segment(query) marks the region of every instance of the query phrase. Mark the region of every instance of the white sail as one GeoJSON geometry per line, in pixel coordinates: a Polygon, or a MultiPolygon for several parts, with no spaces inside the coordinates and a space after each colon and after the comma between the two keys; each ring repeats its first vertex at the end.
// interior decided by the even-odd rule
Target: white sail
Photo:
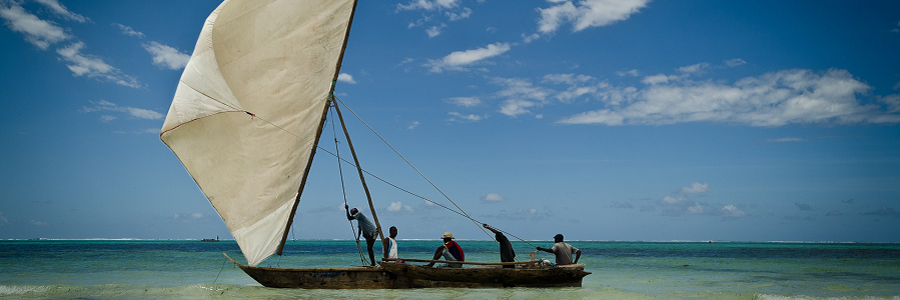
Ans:
{"type": "Polygon", "coordinates": [[[183,73],[161,132],[161,138],[178,157],[225,222],[252,267],[274,253],[281,240],[318,134],[321,120],[339,68],[341,56],[356,0],[225,0],[206,20],[189,63],[183,73]]]}

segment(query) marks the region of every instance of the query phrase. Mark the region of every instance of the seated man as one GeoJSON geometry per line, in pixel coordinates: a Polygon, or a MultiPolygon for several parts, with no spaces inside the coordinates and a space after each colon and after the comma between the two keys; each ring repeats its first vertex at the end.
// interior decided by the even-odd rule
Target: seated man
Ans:
{"type": "MultiPolygon", "coordinates": [[[[451,232],[445,232],[442,237],[444,244],[438,247],[432,260],[437,260],[442,257],[448,261],[465,261],[464,257],[464,253],[461,247],[455,242],[451,232]]],[[[442,264],[437,267],[444,267],[461,268],[463,264],[442,264]]],[[[434,266],[435,262],[431,262],[424,266],[430,267],[434,266]]]]}
{"type": "Polygon", "coordinates": [[[389,230],[389,236],[383,240],[383,257],[386,259],[398,259],[398,247],[396,241],[396,236],[398,235],[398,231],[395,226],[391,226],[389,230]]]}

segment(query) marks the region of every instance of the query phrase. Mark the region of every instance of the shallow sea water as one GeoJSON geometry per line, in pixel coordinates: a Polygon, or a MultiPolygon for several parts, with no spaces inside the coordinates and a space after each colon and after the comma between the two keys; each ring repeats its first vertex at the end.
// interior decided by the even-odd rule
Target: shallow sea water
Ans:
{"type": "MultiPolygon", "coordinates": [[[[342,298],[373,299],[544,299],[548,297],[574,299],[900,299],[900,244],[834,243],[783,243],[619,242],[569,241],[584,252],[581,261],[592,274],[585,277],[582,288],[425,289],[417,290],[303,290],[263,288],[224,258],[223,252],[239,261],[243,259],[234,241],[207,243],[195,241],[99,240],[76,241],[60,240],[0,241],[0,298],[25,299],[334,299],[342,298]]],[[[361,264],[354,241],[299,240],[288,242],[284,256],[268,258],[261,266],[286,267],[345,267],[361,264]]],[[[461,244],[469,261],[499,261],[495,242],[461,240],[461,244]]],[[[401,257],[428,259],[438,241],[400,240],[401,257]]],[[[533,247],[521,242],[513,242],[519,260],[526,260],[533,247]]],[[[542,241],[532,243],[549,248],[551,242],[542,241]]],[[[551,254],[541,252],[536,256],[552,259],[551,254]]]]}

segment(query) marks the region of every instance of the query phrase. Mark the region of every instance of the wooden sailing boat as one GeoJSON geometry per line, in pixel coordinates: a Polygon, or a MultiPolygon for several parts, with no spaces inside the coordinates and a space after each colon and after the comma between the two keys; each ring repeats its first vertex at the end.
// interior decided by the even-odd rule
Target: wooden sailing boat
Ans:
{"type": "MultiPolygon", "coordinates": [[[[161,139],[177,156],[225,222],[247,260],[247,265],[232,261],[262,285],[272,287],[311,288],[388,288],[392,275],[381,268],[327,268],[289,269],[256,267],[261,261],[274,254],[281,254],[310,169],[327,114],[334,101],[333,95],[357,0],[226,0],[215,9],[205,21],[193,53],[182,75],[160,134],[161,139]]],[[[478,283],[408,278],[401,275],[395,282],[400,287],[478,286],[478,283]]],[[[364,176],[357,160],[356,165],[365,188],[364,176]]],[[[377,226],[377,216],[372,208],[371,212],[377,226]]],[[[366,189],[371,209],[371,197],[366,189]]]]}

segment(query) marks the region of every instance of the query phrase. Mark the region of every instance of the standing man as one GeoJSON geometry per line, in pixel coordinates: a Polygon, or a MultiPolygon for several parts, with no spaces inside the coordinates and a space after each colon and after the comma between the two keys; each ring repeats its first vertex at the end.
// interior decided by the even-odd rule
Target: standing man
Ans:
{"type": "Polygon", "coordinates": [[[562,234],[556,234],[554,237],[555,244],[549,249],[540,247],[536,247],[537,250],[543,251],[555,254],[556,258],[556,265],[562,265],[577,264],[578,260],[580,259],[581,253],[580,249],[574,247],[564,242],[564,238],[562,234]],[[572,260],[572,253],[575,253],[576,255],[574,262],[572,260]]]}
{"type": "MultiPolygon", "coordinates": [[[[375,266],[376,262],[374,258],[374,254],[373,247],[376,240],[377,232],[377,228],[364,214],[354,207],[347,212],[347,220],[357,220],[359,232],[357,238],[358,241],[361,234],[366,239],[367,248],[371,263],[371,267],[375,266]]],[[[345,203],[345,209],[350,208],[345,203]]]]}
{"type": "MultiPolygon", "coordinates": [[[[444,243],[436,249],[436,251],[432,260],[437,260],[442,257],[448,261],[464,261],[464,253],[461,247],[455,242],[451,232],[445,232],[442,237],[444,243]]],[[[438,267],[445,267],[460,268],[463,266],[460,264],[443,264],[438,267]]],[[[431,262],[424,266],[430,267],[434,266],[435,262],[431,262]]]]}
{"type": "MultiPolygon", "coordinates": [[[[501,262],[514,262],[515,256],[516,256],[513,248],[510,242],[506,236],[501,232],[491,227],[487,224],[483,224],[484,228],[485,228],[495,233],[495,237],[496,241],[500,244],[500,252],[501,262]]],[[[503,268],[515,268],[515,265],[503,265],[503,268]]]]}

